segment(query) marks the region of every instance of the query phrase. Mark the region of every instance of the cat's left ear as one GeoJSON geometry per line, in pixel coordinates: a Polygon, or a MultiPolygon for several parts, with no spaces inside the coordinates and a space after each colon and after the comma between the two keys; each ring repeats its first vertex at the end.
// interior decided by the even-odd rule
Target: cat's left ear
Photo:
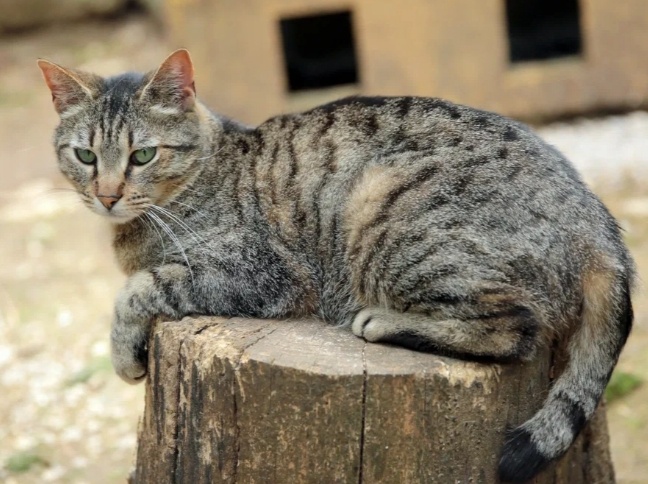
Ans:
{"type": "Polygon", "coordinates": [[[142,91],[140,98],[149,100],[152,104],[167,109],[174,109],[185,111],[192,109],[195,103],[196,90],[195,89],[193,64],[187,50],[181,48],[168,56],[151,78],[142,91]]]}

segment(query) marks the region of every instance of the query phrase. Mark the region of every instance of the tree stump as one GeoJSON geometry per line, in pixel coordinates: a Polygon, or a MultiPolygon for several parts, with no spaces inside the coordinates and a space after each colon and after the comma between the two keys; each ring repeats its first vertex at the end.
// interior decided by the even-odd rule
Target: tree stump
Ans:
{"type": "MultiPolygon", "coordinates": [[[[489,365],[466,362],[384,345],[366,343],[349,332],[315,320],[279,321],[198,317],[158,324],[152,335],[144,417],[141,423],[134,483],[279,483],[382,483],[494,483],[505,429],[525,421],[541,406],[549,386],[552,357],[549,351],[531,364],[489,365]]],[[[590,484],[614,482],[604,409],[600,409],[565,457],[535,479],[534,483],[590,484]]]]}

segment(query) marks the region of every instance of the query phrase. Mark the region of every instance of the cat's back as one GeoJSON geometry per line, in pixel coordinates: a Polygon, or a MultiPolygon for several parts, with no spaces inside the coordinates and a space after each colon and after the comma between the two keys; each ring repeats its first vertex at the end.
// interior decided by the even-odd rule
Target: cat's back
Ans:
{"type": "Polygon", "coordinates": [[[281,166],[293,185],[318,184],[321,178],[346,190],[355,185],[366,171],[388,172],[395,185],[399,180],[428,180],[440,191],[449,194],[455,186],[456,200],[472,205],[485,197],[484,192],[498,191],[500,199],[520,196],[521,192],[538,194],[560,191],[558,199],[590,197],[590,193],[569,161],[542,140],[525,125],[500,115],[435,98],[411,97],[370,97],[354,96],[319,106],[303,113],[282,115],[269,119],[255,130],[256,136],[262,140],[264,159],[274,172],[281,166]]]}
{"type": "Polygon", "coordinates": [[[270,180],[273,189],[268,206],[276,206],[284,197],[288,206],[296,196],[316,207],[331,220],[339,211],[353,214],[346,226],[362,226],[375,218],[372,207],[391,218],[412,222],[412,216],[429,218],[432,225],[444,227],[486,229],[507,241],[513,232],[528,234],[530,225],[539,227],[537,236],[548,241],[544,234],[575,236],[585,234],[590,238],[617,244],[619,239],[615,224],[600,202],[585,185],[569,161],[526,126],[503,116],[436,98],[408,97],[358,97],[338,100],[301,113],[278,116],[263,123],[254,131],[263,146],[257,173],[270,180]]]}
{"type": "Polygon", "coordinates": [[[554,173],[559,172],[578,181],[578,176],[568,161],[545,143],[525,125],[503,116],[436,98],[414,97],[382,97],[352,96],[316,107],[306,112],[281,115],[269,119],[255,130],[258,136],[273,145],[290,144],[297,161],[307,165],[320,152],[335,152],[336,167],[360,163],[378,164],[383,163],[404,165],[422,158],[432,157],[459,168],[468,165],[487,165],[486,159],[492,160],[494,166],[515,165],[521,159],[534,160],[526,168],[531,169],[551,165],[554,173]]]}

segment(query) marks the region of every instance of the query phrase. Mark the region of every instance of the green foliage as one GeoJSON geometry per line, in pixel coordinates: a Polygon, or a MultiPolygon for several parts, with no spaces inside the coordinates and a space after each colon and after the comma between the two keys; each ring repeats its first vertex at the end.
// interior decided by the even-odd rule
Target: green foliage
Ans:
{"type": "Polygon", "coordinates": [[[66,379],[65,386],[71,386],[88,382],[92,377],[94,375],[100,372],[105,372],[111,370],[112,366],[109,357],[100,357],[102,358],[97,358],[91,361],[83,368],[66,379]]]}
{"type": "Polygon", "coordinates": [[[36,466],[48,466],[49,464],[44,458],[32,451],[23,451],[15,454],[9,457],[5,462],[4,466],[6,470],[12,473],[24,473],[36,466]]]}
{"type": "Polygon", "coordinates": [[[628,395],[642,384],[642,380],[638,376],[628,373],[620,371],[615,371],[612,376],[605,392],[605,397],[608,402],[612,402],[628,395]]]}

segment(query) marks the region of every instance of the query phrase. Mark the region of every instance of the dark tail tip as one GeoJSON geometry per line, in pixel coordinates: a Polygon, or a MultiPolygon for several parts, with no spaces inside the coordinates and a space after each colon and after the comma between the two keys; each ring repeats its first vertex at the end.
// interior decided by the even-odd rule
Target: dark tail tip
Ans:
{"type": "Polygon", "coordinates": [[[518,428],[507,432],[505,444],[499,466],[499,477],[502,482],[515,483],[523,483],[529,481],[547,466],[551,460],[540,453],[536,446],[531,440],[531,434],[522,428],[518,428]]]}

